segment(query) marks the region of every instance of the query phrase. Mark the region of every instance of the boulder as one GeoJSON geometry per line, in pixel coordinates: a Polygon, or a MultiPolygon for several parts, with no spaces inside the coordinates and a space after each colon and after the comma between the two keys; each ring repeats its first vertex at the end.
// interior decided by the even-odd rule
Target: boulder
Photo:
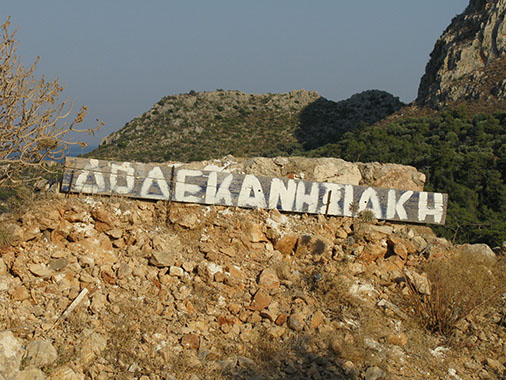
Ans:
{"type": "Polygon", "coordinates": [[[37,367],[41,368],[45,366],[50,365],[56,361],[57,357],[57,351],[49,341],[37,340],[32,340],[29,344],[26,350],[25,359],[27,363],[37,367]]]}
{"type": "Polygon", "coordinates": [[[15,373],[19,370],[19,368],[24,352],[23,348],[21,344],[13,334],[11,331],[6,330],[1,332],[0,333],[0,375],[2,375],[8,379],[15,373]]]}
{"type": "Polygon", "coordinates": [[[458,251],[463,255],[471,255],[477,259],[481,259],[486,262],[490,263],[494,263],[497,259],[496,255],[492,249],[488,245],[484,244],[466,244],[458,246],[458,251]]]}

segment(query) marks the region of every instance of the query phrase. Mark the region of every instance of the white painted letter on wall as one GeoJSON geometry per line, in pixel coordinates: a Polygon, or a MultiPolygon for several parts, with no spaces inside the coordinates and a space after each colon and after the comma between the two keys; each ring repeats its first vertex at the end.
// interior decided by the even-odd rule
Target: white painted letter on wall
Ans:
{"type": "Polygon", "coordinates": [[[237,203],[237,206],[242,207],[251,207],[266,208],[267,206],[264,193],[260,181],[253,175],[245,175],[240,191],[237,203]]]}
{"type": "Polygon", "coordinates": [[[396,190],[389,190],[388,194],[387,205],[387,211],[386,218],[391,219],[395,218],[396,213],[402,221],[407,219],[407,214],[404,205],[409,198],[413,195],[413,191],[406,191],[400,196],[398,200],[396,200],[396,190]]]}
{"type": "Polygon", "coordinates": [[[295,199],[296,188],[296,184],[294,180],[290,179],[287,182],[286,188],[282,180],[277,178],[272,178],[269,196],[269,202],[268,207],[271,209],[277,208],[279,201],[281,204],[281,210],[286,211],[293,211],[293,207],[295,199]]]}
{"type": "Polygon", "coordinates": [[[232,195],[229,188],[231,183],[233,179],[233,174],[229,174],[218,186],[217,181],[217,172],[210,172],[208,178],[206,189],[205,202],[207,204],[219,204],[222,202],[226,205],[232,205],[232,195]]]}
{"type": "Polygon", "coordinates": [[[319,213],[323,214],[327,213],[329,215],[340,215],[341,211],[338,204],[341,198],[343,187],[343,185],[336,184],[330,183],[323,183],[324,189],[325,187],[325,192],[322,199],[322,205],[319,211],[319,213]],[[330,201],[327,209],[327,202],[329,199],[329,192],[330,194],[330,201]]]}
{"type": "Polygon", "coordinates": [[[90,193],[97,193],[105,191],[105,182],[103,174],[100,170],[99,164],[98,160],[94,159],[90,159],[88,164],[87,164],[82,172],[78,176],[75,182],[75,185],[77,192],[90,193]],[[93,183],[88,183],[88,179],[91,177],[93,179],[93,183]]]}
{"type": "Polygon", "coordinates": [[[127,194],[133,191],[135,184],[135,175],[134,177],[135,170],[129,163],[125,162],[120,165],[112,162],[111,167],[110,182],[111,192],[115,192],[119,194],[127,194]],[[118,185],[118,172],[123,172],[125,180],[126,185],[118,185]]]}
{"type": "Polygon", "coordinates": [[[186,177],[197,177],[202,176],[202,172],[197,170],[179,169],[176,174],[175,195],[174,201],[185,202],[193,202],[197,203],[202,201],[202,197],[197,195],[203,190],[199,185],[186,183],[186,177]]]}
{"type": "Polygon", "coordinates": [[[439,193],[433,193],[433,201],[434,203],[432,208],[429,207],[428,202],[428,193],[422,191],[419,195],[418,214],[418,218],[420,222],[425,222],[428,215],[433,215],[435,223],[440,223],[442,219],[444,211],[444,203],[443,194],[439,193]]]}
{"type": "Polygon", "coordinates": [[[382,215],[381,207],[377,192],[372,188],[369,187],[363,192],[359,201],[359,205],[358,212],[365,211],[363,210],[369,209],[373,212],[376,218],[381,219],[382,215]],[[369,202],[371,206],[369,208],[369,202]]]}
{"type": "Polygon", "coordinates": [[[144,181],[141,188],[140,195],[142,197],[154,199],[169,200],[170,194],[169,187],[162,171],[159,166],[155,166],[148,172],[147,176],[144,181]],[[158,193],[151,193],[151,188],[155,182],[160,192],[158,193]]]}
{"type": "Polygon", "coordinates": [[[315,213],[317,208],[319,197],[319,185],[316,181],[311,184],[311,190],[307,195],[306,192],[304,181],[300,181],[297,186],[296,199],[296,211],[303,212],[304,210],[304,204],[307,204],[307,213],[315,213]]]}

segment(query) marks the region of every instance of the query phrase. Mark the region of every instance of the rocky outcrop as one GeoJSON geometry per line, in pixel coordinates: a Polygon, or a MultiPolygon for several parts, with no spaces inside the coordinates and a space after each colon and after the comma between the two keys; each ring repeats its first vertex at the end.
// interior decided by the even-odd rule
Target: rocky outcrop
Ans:
{"type": "Polygon", "coordinates": [[[393,164],[349,162],[336,158],[279,157],[272,158],[258,157],[248,158],[234,157],[230,155],[220,159],[189,163],[189,164],[175,163],[190,169],[203,170],[225,171],[242,174],[251,174],[270,177],[289,177],[320,182],[329,182],[345,184],[370,186],[405,190],[422,191],[426,180],[425,175],[412,166],[393,164]]]}
{"type": "Polygon", "coordinates": [[[422,77],[416,102],[420,105],[438,108],[448,104],[463,100],[471,101],[480,100],[506,99],[506,63],[505,59],[506,47],[506,0],[472,0],[465,11],[453,19],[450,25],[436,43],[429,62],[426,67],[425,75],[422,77]]]}

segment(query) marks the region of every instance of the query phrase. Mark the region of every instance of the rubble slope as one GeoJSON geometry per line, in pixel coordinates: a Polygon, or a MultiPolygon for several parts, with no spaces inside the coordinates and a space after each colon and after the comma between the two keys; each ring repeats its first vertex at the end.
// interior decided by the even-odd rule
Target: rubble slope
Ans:
{"type": "MultiPolygon", "coordinates": [[[[9,231],[0,253],[0,379],[192,379],[501,379],[506,361],[506,303],[487,304],[460,322],[450,339],[419,327],[410,304],[407,278],[422,294],[430,286],[422,265],[439,260],[444,262],[456,254],[477,255],[490,272],[501,262],[502,254],[482,245],[455,246],[436,236],[428,227],[378,222],[365,215],[355,218],[281,214],[276,210],[253,210],[163,202],[152,202],[115,197],[95,197],[55,194],[41,197],[17,217],[2,215],[2,231],[9,231]]],[[[381,176],[377,173],[362,182],[369,184],[381,176]]]]}

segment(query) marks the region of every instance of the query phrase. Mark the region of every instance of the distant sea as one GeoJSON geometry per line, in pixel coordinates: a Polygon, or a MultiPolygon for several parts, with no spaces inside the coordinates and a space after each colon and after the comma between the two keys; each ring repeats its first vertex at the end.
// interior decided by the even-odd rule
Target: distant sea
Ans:
{"type": "Polygon", "coordinates": [[[72,145],[66,150],[65,154],[66,156],[75,157],[85,154],[97,148],[99,146],[95,145],[89,145],[84,148],[83,148],[79,145],[72,145]]]}
{"type": "MultiPolygon", "coordinates": [[[[89,145],[84,148],[83,148],[79,145],[73,145],[66,149],[65,154],[66,157],[77,157],[81,155],[85,154],[97,148],[99,146],[95,145],[89,145]]],[[[63,163],[64,159],[63,158],[60,160],[58,160],[58,162],[63,163]]]]}

